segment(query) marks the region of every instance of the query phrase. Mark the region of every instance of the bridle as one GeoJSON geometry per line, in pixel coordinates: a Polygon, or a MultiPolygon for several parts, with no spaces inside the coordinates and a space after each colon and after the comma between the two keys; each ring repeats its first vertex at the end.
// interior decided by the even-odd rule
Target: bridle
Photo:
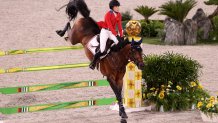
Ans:
{"type": "MultiPolygon", "coordinates": [[[[132,46],[131,44],[131,49],[129,55],[129,60],[133,62],[137,65],[139,64],[139,61],[134,57],[135,53],[136,52],[142,52],[142,49],[139,44],[139,46],[132,46]],[[134,51],[135,49],[136,51],[134,51]]],[[[144,53],[143,56],[144,58],[144,53]]]]}

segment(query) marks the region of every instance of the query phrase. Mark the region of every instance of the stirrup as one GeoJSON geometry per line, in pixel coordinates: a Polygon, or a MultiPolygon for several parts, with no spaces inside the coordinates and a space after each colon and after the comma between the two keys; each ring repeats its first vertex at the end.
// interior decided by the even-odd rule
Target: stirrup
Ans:
{"type": "Polygon", "coordinates": [[[97,51],[94,57],[93,58],[93,59],[90,64],[89,67],[90,68],[93,70],[95,69],[97,62],[101,56],[103,54],[99,51],[101,50],[97,51]]]}

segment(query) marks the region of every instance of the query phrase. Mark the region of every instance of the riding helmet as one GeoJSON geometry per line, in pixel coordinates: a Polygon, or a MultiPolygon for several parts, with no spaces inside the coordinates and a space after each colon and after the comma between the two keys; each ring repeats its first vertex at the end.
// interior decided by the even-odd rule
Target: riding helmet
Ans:
{"type": "Polygon", "coordinates": [[[113,9],[114,6],[120,6],[120,5],[119,1],[115,0],[111,0],[109,4],[109,8],[112,9],[113,9]]]}

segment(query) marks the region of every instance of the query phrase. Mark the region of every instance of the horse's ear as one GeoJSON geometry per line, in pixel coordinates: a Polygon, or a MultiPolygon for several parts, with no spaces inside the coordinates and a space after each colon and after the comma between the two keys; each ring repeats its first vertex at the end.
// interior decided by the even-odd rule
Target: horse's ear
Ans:
{"type": "Polygon", "coordinates": [[[133,46],[132,47],[132,48],[139,52],[142,52],[142,49],[140,45],[135,45],[133,46]]]}
{"type": "Polygon", "coordinates": [[[131,43],[128,38],[128,37],[125,36],[124,38],[124,42],[131,43]]]}

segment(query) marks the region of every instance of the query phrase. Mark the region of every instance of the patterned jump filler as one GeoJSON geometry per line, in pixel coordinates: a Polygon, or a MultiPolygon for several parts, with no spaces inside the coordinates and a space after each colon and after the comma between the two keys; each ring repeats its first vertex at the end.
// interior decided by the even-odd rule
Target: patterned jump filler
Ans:
{"type": "Polygon", "coordinates": [[[126,73],[124,77],[124,105],[129,108],[137,108],[141,107],[142,97],[141,82],[142,84],[142,74],[141,70],[138,69],[136,65],[131,62],[127,65],[126,69],[126,73]]]}

